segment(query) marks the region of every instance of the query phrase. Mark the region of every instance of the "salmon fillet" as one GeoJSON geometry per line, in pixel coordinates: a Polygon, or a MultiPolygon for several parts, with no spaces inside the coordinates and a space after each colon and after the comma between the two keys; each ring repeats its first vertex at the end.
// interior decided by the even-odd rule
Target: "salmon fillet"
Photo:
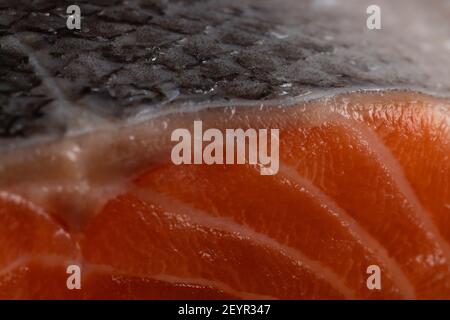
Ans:
{"type": "MultiPolygon", "coordinates": [[[[65,1],[27,3],[4,1],[0,6],[0,299],[446,299],[450,298],[450,87],[448,41],[450,35],[447,20],[450,9],[444,0],[428,6],[419,1],[382,2],[384,29],[372,32],[364,29],[366,1],[192,1],[132,1],[110,5],[102,1],[79,2],[84,16],[80,32],[65,29],[65,1]],[[171,134],[181,127],[193,132],[196,121],[201,121],[203,129],[280,130],[275,142],[279,147],[279,164],[274,174],[262,175],[260,165],[247,160],[240,164],[173,164],[171,134]],[[368,288],[368,266],[379,266],[382,286],[376,290],[368,288]],[[68,266],[79,266],[81,289],[68,289],[68,266]],[[420,29],[412,40],[398,26],[412,22],[409,35],[420,29]]],[[[225,154],[228,146],[218,148],[225,154]]]]}

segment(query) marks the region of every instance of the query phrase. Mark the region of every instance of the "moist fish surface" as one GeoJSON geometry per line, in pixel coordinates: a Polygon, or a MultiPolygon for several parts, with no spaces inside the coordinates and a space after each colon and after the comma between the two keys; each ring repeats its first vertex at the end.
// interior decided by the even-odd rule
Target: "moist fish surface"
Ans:
{"type": "Polygon", "coordinates": [[[0,1],[0,299],[410,299],[450,298],[450,99],[450,5],[445,1],[380,1],[382,30],[366,29],[368,1],[144,1],[79,1],[82,17],[81,30],[66,29],[66,1],[0,1]],[[202,121],[203,129],[279,129],[279,169],[275,175],[261,175],[257,164],[173,165],[171,133],[178,128],[193,129],[194,121],[202,121]],[[66,268],[72,264],[81,267],[81,290],[68,290],[66,268]],[[367,288],[367,267],[375,265],[381,269],[382,285],[380,291],[367,288]]]}

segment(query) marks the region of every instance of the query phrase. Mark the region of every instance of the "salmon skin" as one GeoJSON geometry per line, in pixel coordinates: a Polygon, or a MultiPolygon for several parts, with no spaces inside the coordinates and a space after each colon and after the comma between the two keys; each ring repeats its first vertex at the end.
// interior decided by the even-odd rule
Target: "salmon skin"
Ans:
{"type": "Polygon", "coordinates": [[[130,1],[111,4],[104,1],[79,1],[83,22],[80,30],[67,30],[65,9],[72,3],[64,1],[0,1],[0,299],[450,299],[450,84],[449,25],[450,7],[446,1],[380,1],[382,30],[366,29],[368,1],[153,1],[130,1]],[[227,159],[228,146],[219,144],[212,155],[223,154],[214,164],[204,157],[196,161],[196,145],[202,153],[213,141],[204,136],[213,132],[226,144],[226,131],[239,129],[257,134],[268,133],[266,156],[277,163],[269,174],[262,174],[261,162],[232,156],[227,159]],[[174,131],[190,132],[190,162],[173,163],[174,131]],[[194,136],[196,128],[200,133],[200,146],[194,136]]]}

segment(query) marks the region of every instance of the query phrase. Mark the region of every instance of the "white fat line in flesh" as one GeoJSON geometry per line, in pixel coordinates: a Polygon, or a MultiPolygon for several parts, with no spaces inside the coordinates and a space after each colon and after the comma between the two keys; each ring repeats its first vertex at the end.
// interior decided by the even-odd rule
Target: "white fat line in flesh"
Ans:
{"type": "Polygon", "coordinates": [[[153,276],[152,275],[151,279],[157,280],[174,284],[181,284],[191,286],[196,286],[214,288],[218,290],[236,297],[247,300],[276,300],[277,298],[267,295],[263,295],[234,289],[225,283],[220,281],[201,278],[195,277],[191,278],[174,276],[165,274],[157,274],[153,276]]]}
{"type": "Polygon", "coordinates": [[[50,223],[58,227],[58,230],[55,232],[59,235],[62,235],[68,239],[72,239],[71,235],[59,224],[54,220],[48,212],[41,207],[30,201],[18,194],[4,191],[0,191],[0,198],[4,200],[26,208],[39,216],[43,218],[50,223]]]}
{"type": "MultiPolygon", "coordinates": [[[[136,273],[121,271],[109,265],[83,262],[73,258],[65,256],[53,254],[35,254],[24,255],[1,267],[0,270],[0,278],[6,277],[11,273],[21,268],[26,267],[31,263],[48,267],[61,267],[61,271],[65,273],[65,267],[69,265],[78,265],[81,269],[81,273],[82,277],[99,274],[108,275],[113,279],[118,277],[129,278],[146,279],[164,282],[172,284],[201,288],[206,287],[220,291],[241,299],[274,300],[277,298],[270,296],[257,294],[236,290],[232,288],[223,282],[196,277],[194,278],[182,277],[174,275],[164,274],[156,274],[136,273]]],[[[62,283],[60,287],[65,288],[66,283],[62,283]]]]}
{"type": "MultiPolygon", "coordinates": [[[[61,255],[55,254],[42,254],[35,253],[31,254],[25,254],[7,264],[0,267],[0,277],[4,277],[18,269],[27,265],[31,263],[38,264],[44,266],[51,267],[66,266],[74,264],[81,266],[82,264],[77,258],[73,257],[69,257],[61,255]]],[[[65,268],[61,270],[65,273],[66,269],[65,268]]],[[[65,286],[64,282],[61,286],[65,286]]]]}
{"type": "Polygon", "coordinates": [[[206,212],[194,208],[185,203],[166,195],[147,190],[136,189],[132,192],[145,202],[149,201],[160,205],[165,209],[176,216],[183,214],[191,221],[196,224],[222,230],[242,237],[253,241],[258,244],[262,245],[284,255],[289,259],[297,263],[302,267],[310,271],[318,277],[326,282],[332,287],[347,298],[355,298],[356,294],[353,289],[349,288],[335,272],[320,262],[312,260],[297,249],[287,246],[264,234],[257,232],[251,228],[237,223],[233,220],[229,218],[219,217],[212,216],[206,212]]]}
{"type": "Polygon", "coordinates": [[[92,262],[84,262],[83,275],[92,274],[105,274],[109,275],[113,278],[121,277],[126,278],[133,278],[145,280],[145,279],[163,282],[171,284],[202,288],[207,287],[232,295],[241,299],[274,300],[278,298],[270,296],[251,293],[234,289],[225,283],[219,281],[197,277],[187,277],[174,274],[158,273],[153,274],[149,272],[143,271],[137,272],[128,270],[124,270],[108,264],[100,264],[92,262]]]}
{"type": "MultiPolygon", "coordinates": [[[[16,195],[20,193],[31,195],[35,192],[41,194],[43,198],[49,195],[61,194],[65,193],[70,194],[84,194],[97,193],[93,197],[97,198],[103,195],[116,195],[123,191],[126,191],[125,182],[124,184],[118,183],[113,184],[109,183],[99,184],[94,184],[86,180],[78,180],[72,181],[57,182],[53,181],[45,182],[31,182],[28,184],[24,183],[18,184],[10,190],[17,190],[16,195]]],[[[38,197],[30,196],[33,198],[40,198],[38,197]]]]}
{"type": "Polygon", "coordinates": [[[149,272],[136,272],[115,267],[111,265],[86,262],[83,269],[83,275],[105,274],[111,276],[111,278],[116,278],[121,277],[126,279],[133,278],[145,280],[150,280],[163,282],[176,285],[181,285],[186,287],[209,288],[218,290],[241,299],[273,300],[278,299],[271,296],[258,294],[237,290],[220,281],[196,277],[189,277],[172,274],[160,273],[153,274],[149,272]]]}
{"type": "MultiPolygon", "coordinates": [[[[85,277],[89,275],[95,275],[99,274],[112,276],[110,278],[119,277],[128,278],[147,279],[186,286],[197,287],[207,287],[218,290],[236,297],[242,299],[275,300],[275,297],[247,292],[234,289],[222,282],[203,278],[193,277],[193,278],[181,276],[165,274],[152,274],[144,272],[139,273],[121,270],[107,264],[100,264],[83,261],[77,258],[54,254],[35,254],[25,254],[7,264],[0,267],[0,278],[8,276],[11,273],[32,263],[33,264],[48,267],[61,267],[61,272],[66,274],[66,267],[70,265],[78,265],[81,269],[81,276],[85,277]]],[[[64,281],[61,285],[64,289],[66,285],[64,281]]]]}
{"type": "Polygon", "coordinates": [[[52,223],[55,223],[50,215],[42,208],[30,201],[17,194],[9,192],[4,191],[0,191],[0,198],[6,201],[11,202],[20,206],[23,206],[37,214],[42,217],[46,220],[52,223]]]}
{"type": "Polygon", "coordinates": [[[145,272],[137,272],[114,267],[114,266],[107,264],[102,264],[86,262],[83,269],[83,275],[107,274],[114,278],[122,277],[126,279],[133,278],[145,280],[150,280],[163,282],[176,285],[181,285],[186,287],[209,288],[218,290],[236,297],[242,299],[271,300],[276,300],[277,298],[272,296],[256,294],[235,289],[220,281],[196,277],[189,277],[172,274],[160,273],[153,274],[145,272]]]}

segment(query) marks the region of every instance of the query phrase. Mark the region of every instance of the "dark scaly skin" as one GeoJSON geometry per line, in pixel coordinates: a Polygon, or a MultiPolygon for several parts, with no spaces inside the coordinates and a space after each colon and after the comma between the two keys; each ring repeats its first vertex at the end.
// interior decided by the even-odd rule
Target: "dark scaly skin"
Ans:
{"type": "Polygon", "coordinates": [[[305,1],[283,0],[172,1],[156,0],[112,1],[101,0],[79,1],[83,18],[81,32],[66,29],[66,7],[74,1],[34,1],[0,0],[0,147],[13,146],[32,137],[61,137],[73,128],[83,130],[83,123],[74,123],[74,117],[54,115],[56,109],[67,106],[86,112],[88,118],[103,119],[108,122],[120,121],[146,109],[168,108],[175,103],[225,102],[236,100],[262,101],[276,99],[280,100],[331,89],[392,87],[420,89],[446,95],[450,92],[450,49],[449,4],[445,1],[377,1],[382,10],[382,30],[370,31],[365,28],[367,15],[365,11],[371,1],[305,1]]]}

